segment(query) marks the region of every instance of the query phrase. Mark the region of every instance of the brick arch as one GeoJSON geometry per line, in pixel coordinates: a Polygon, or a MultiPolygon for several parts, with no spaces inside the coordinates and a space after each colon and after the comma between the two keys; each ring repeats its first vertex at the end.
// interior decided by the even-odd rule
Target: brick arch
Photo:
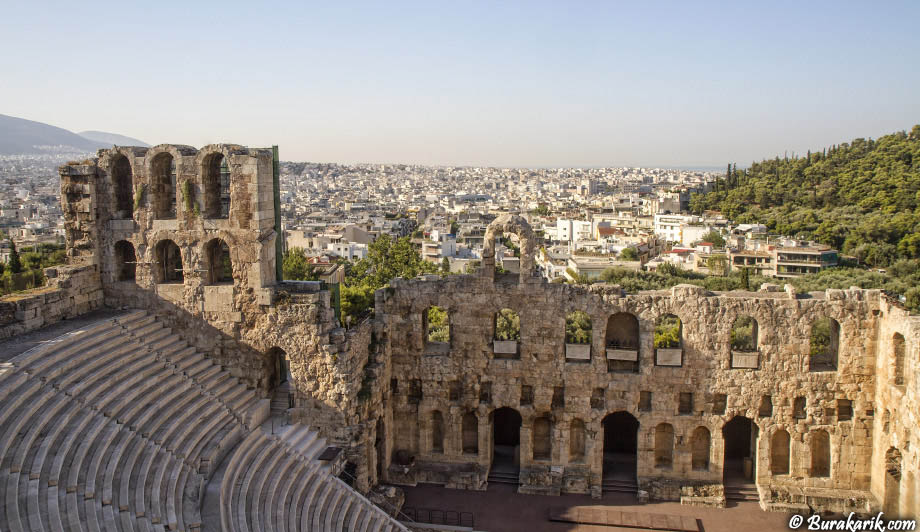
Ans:
{"type": "Polygon", "coordinates": [[[521,246],[520,251],[520,283],[533,276],[534,268],[534,256],[535,238],[531,227],[527,221],[519,215],[505,214],[495,219],[487,228],[484,239],[482,257],[482,266],[480,272],[480,276],[491,281],[494,281],[495,265],[495,241],[497,237],[505,233],[514,233],[519,237],[521,246]]]}

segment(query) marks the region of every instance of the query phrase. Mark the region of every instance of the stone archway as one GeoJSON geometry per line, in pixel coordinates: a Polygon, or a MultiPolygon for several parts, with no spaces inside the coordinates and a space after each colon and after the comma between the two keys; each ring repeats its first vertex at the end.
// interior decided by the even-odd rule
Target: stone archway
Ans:
{"type": "Polygon", "coordinates": [[[639,422],[631,413],[624,411],[618,411],[608,415],[602,420],[603,432],[603,456],[602,473],[604,490],[612,490],[628,486],[634,488],[637,478],[638,434],[639,422]]]}
{"type": "Polygon", "coordinates": [[[724,444],[723,480],[726,484],[733,483],[746,483],[754,480],[756,473],[756,455],[758,431],[758,426],[750,419],[744,416],[736,416],[723,426],[722,432],[724,444]]]}
{"type": "Polygon", "coordinates": [[[900,450],[894,447],[890,447],[886,453],[885,458],[885,473],[883,510],[888,516],[895,517],[899,516],[900,502],[900,484],[902,473],[902,458],[900,450]]]}
{"type": "Polygon", "coordinates": [[[517,483],[520,470],[520,436],[522,421],[521,414],[512,408],[504,407],[495,410],[492,414],[492,461],[490,471],[490,481],[497,482],[505,481],[517,483]]]}
{"type": "Polygon", "coordinates": [[[484,238],[480,275],[491,281],[495,281],[495,239],[506,233],[516,234],[520,240],[520,265],[519,282],[523,283],[534,275],[534,256],[535,238],[531,227],[525,219],[519,215],[505,214],[495,219],[487,228],[484,238]]]}

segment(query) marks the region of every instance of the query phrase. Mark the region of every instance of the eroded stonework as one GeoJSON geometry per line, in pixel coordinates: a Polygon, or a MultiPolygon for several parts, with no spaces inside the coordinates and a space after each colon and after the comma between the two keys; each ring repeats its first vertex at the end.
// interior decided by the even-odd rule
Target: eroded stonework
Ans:
{"type": "Polygon", "coordinates": [[[495,238],[509,232],[519,236],[521,276],[497,275],[488,252],[479,274],[394,281],[376,294],[375,316],[346,330],[340,326],[329,292],[316,283],[279,282],[276,278],[276,241],[280,231],[273,206],[272,151],[217,144],[199,149],[165,144],[157,147],[104,149],[96,159],[62,168],[62,198],[70,261],[47,290],[0,306],[0,335],[16,334],[99,306],[146,308],[266,397],[275,389],[281,357],[289,364],[294,407],[288,414],[344,449],[362,490],[380,483],[435,482],[464,489],[486,489],[502,460],[522,493],[593,493],[626,485],[655,499],[680,500],[688,504],[722,505],[734,483],[748,474],[763,508],[874,511],[913,517],[920,507],[920,458],[914,445],[920,413],[920,322],[878,290],[849,289],[803,294],[766,285],[760,292],[711,293],[693,285],[627,295],[618,286],[546,284],[533,271],[534,236],[524,217],[501,215],[488,230],[484,250],[494,250],[495,238]],[[825,316],[839,324],[835,368],[812,372],[810,357],[812,324],[825,316]],[[585,311],[592,323],[590,347],[565,345],[566,314],[585,311]],[[447,310],[451,336],[444,346],[428,342],[425,315],[433,304],[447,310]],[[512,345],[495,343],[495,314],[507,307],[520,317],[520,339],[512,345]],[[731,351],[731,324],[741,315],[756,319],[755,350],[731,351]],[[679,347],[655,349],[655,328],[666,314],[680,318],[679,347]],[[631,339],[628,323],[636,323],[638,334],[631,339]]]}

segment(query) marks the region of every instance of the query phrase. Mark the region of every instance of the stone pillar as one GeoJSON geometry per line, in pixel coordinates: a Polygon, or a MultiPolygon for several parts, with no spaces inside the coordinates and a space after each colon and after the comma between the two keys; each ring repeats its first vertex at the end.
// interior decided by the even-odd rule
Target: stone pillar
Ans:
{"type": "Polygon", "coordinates": [[[96,215],[97,208],[96,177],[98,168],[95,159],[76,165],[65,165],[59,168],[61,179],[61,197],[66,239],[67,254],[70,264],[75,265],[100,264],[100,245],[99,225],[96,215]]]}

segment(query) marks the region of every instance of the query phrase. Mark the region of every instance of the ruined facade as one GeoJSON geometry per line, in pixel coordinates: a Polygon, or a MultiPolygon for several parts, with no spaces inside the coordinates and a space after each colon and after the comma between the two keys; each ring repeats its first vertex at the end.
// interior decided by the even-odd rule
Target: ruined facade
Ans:
{"type": "Polygon", "coordinates": [[[70,262],[42,293],[1,304],[0,336],[18,333],[104,305],[148,309],[263,395],[271,394],[281,368],[289,367],[293,399],[292,420],[310,425],[345,450],[362,490],[381,482],[404,484],[431,482],[480,491],[501,472],[527,493],[602,493],[606,488],[627,486],[657,499],[721,505],[730,479],[753,481],[764,509],[873,510],[911,517],[920,513],[920,455],[913,444],[920,416],[920,322],[881,291],[854,289],[805,294],[767,285],[758,292],[712,293],[693,285],[627,295],[618,286],[547,284],[534,271],[535,239],[523,217],[504,215],[495,220],[487,234],[480,273],[395,281],[376,294],[375,316],[347,329],[340,327],[329,292],[315,283],[282,282],[276,278],[276,247],[280,229],[275,213],[272,151],[220,144],[201,148],[163,145],[151,148],[117,148],[101,151],[98,158],[60,169],[70,262]],[[520,250],[520,275],[497,274],[491,251],[502,234],[514,235],[520,250]],[[567,343],[565,317],[577,310],[589,316],[588,341],[567,343]],[[447,341],[430,341],[428,311],[435,305],[447,313],[447,341]],[[813,348],[816,321],[830,324],[820,353],[813,348]],[[502,309],[502,320],[515,321],[515,334],[498,333],[502,309]],[[733,326],[743,317],[747,339],[733,326]]]}

